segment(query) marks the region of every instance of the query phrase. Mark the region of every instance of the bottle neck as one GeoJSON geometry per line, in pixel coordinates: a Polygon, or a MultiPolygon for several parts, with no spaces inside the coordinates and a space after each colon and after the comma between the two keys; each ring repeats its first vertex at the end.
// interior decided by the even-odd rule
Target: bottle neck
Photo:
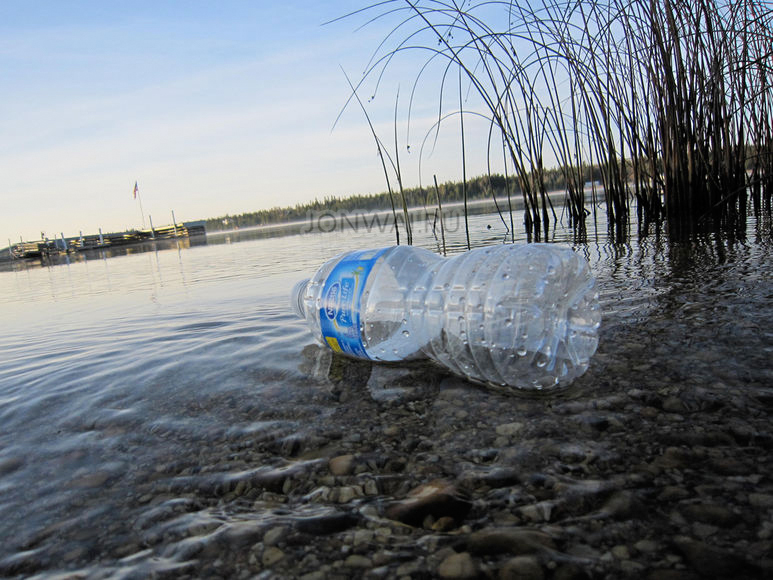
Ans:
{"type": "Polygon", "coordinates": [[[304,319],[306,318],[306,314],[304,302],[304,298],[307,286],[310,280],[308,279],[304,279],[295,284],[291,292],[290,302],[292,309],[296,316],[304,319]]]}

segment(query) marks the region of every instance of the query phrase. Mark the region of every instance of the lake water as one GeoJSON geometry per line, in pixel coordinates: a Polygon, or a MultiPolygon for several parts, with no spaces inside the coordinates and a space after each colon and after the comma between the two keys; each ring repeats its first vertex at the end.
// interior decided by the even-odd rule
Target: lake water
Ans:
{"type": "MultiPolygon", "coordinates": [[[[0,575],[45,576],[76,570],[84,577],[145,577],[150,574],[173,575],[213,562],[229,575],[223,538],[247,521],[264,529],[325,513],[343,502],[315,500],[310,490],[266,483],[280,471],[305,462],[311,480],[329,442],[368,440],[366,426],[341,424],[340,408],[355,396],[379,403],[378,426],[397,419],[388,415],[399,411],[383,401],[402,402],[408,386],[390,387],[392,367],[367,368],[370,378],[345,397],[330,395],[340,387],[340,374],[358,373],[358,363],[330,359],[288,307],[288,294],[293,284],[340,251],[393,244],[392,231],[331,231],[262,238],[248,232],[210,235],[206,244],[90,259],[52,266],[17,266],[0,277],[0,575]],[[300,459],[297,445],[316,452],[300,459]],[[381,374],[380,392],[372,386],[381,374]],[[326,440],[315,447],[314,436],[326,440]]],[[[773,395],[773,266],[770,224],[751,223],[746,239],[729,242],[707,238],[674,245],[653,237],[621,245],[608,244],[603,237],[574,247],[589,259],[598,279],[604,313],[598,357],[576,385],[580,400],[631,390],[635,376],[652,375],[655,379],[773,395]]],[[[496,214],[469,218],[474,246],[501,242],[507,235],[496,214]]],[[[464,234],[458,221],[446,224],[450,252],[461,251],[464,234]]],[[[429,223],[416,222],[416,244],[438,249],[429,223]]],[[[405,372],[453,381],[429,364],[405,372]]],[[[572,244],[570,234],[559,230],[554,241],[572,244]]],[[[252,572],[270,569],[265,556],[252,572]]],[[[411,401],[438,395],[412,392],[411,401]]],[[[387,499],[392,492],[380,487],[375,496],[387,499]]],[[[480,387],[460,386],[472,393],[483,392],[480,387]]]]}

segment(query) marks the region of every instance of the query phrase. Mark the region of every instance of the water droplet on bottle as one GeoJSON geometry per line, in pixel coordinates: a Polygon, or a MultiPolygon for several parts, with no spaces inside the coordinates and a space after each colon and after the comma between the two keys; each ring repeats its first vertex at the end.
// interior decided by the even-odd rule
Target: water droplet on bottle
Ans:
{"type": "Polygon", "coordinates": [[[513,323],[512,319],[508,318],[506,318],[505,321],[505,326],[507,327],[511,327],[513,323]]]}
{"type": "Polygon", "coordinates": [[[505,273],[502,275],[502,279],[504,280],[508,280],[510,279],[510,275],[509,273],[505,273]]]}
{"type": "Polygon", "coordinates": [[[524,348],[522,347],[516,350],[516,354],[521,357],[526,356],[527,352],[528,351],[524,348]]]}
{"type": "Polygon", "coordinates": [[[407,330],[403,330],[402,332],[403,336],[408,337],[410,336],[410,332],[407,330]]]}

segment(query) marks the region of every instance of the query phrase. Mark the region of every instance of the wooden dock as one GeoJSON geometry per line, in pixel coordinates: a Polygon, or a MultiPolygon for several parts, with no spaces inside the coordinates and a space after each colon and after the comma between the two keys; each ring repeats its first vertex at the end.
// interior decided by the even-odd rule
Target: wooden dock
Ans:
{"type": "Polygon", "coordinates": [[[11,258],[20,260],[42,258],[61,254],[134,245],[157,240],[165,240],[177,238],[191,238],[206,235],[205,220],[175,224],[143,230],[131,230],[123,232],[115,233],[81,235],[67,238],[63,237],[52,240],[46,239],[39,241],[23,241],[10,246],[11,258]]]}

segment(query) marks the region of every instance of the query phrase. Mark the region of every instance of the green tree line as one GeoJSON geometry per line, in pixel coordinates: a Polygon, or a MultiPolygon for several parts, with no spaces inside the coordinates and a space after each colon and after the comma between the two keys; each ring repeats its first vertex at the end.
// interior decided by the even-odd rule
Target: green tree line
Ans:
{"type": "MultiPolygon", "coordinates": [[[[408,207],[435,207],[437,203],[437,195],[434,186],[430,187],[404,189],[403,193],[395,192],[391,201],[389,192],[367,195],[355,195],[343,197],[330,196],[289,207],[276,207],[233,215],[227,215],[206,219],[207,231],[217,231],[265,225],[278,224],[307,219],[310,212],[334,211],[371,211],[392,210],[392,200],[398,212],[402,206],[402,194],[408,207]]],[[[510,195],[521,195],[521,190],[515,179],[499,174],[492,174],[469,179],[466,183],[467,197],[470,201],[488,199],[495,195],[499,200],[508,194],[508,185],[510,195]]],[[[448,203],[462,202],[464,198],[465,182],[447,182],[439,185],[439,195],[443,204],[448,203]]],[[[565,190],[566,184],[563,171],[557,168],[544,170],[546,191],[565,190]]],[[[589,179],[598,179],[598,171],[595,167],[589,174],[589,179]]]]}

